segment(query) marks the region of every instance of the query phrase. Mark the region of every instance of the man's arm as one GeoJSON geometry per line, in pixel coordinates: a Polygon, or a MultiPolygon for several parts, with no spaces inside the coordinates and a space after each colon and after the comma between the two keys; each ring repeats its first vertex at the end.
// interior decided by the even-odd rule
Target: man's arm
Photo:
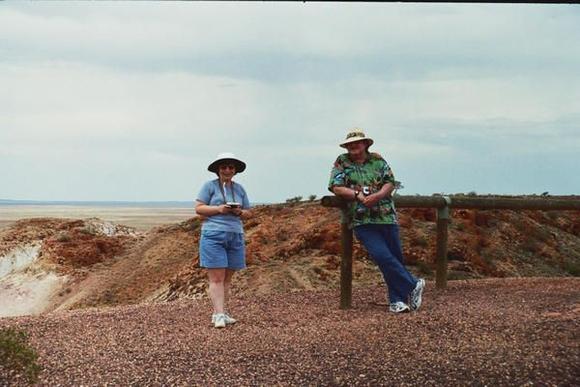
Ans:
{"type": "Polygon", "coordinates": [[[385,198],[390,197],[394,189],[394,184],[390,183],[386,183],[380,190],[374,193],[363,198],[361,201],[365,206],[369,208],[375,205],[381,200],[385,198]]]}
{"type": "Polygon", "coordinates": [[[349,201],[353,201],[358,199],[361,202],[364,197],[364,195],[360,192],[358,192],[354,189],[342,186],[336,186],[332,188],[333,193],[338,196],[344,199],[349,201]]]}

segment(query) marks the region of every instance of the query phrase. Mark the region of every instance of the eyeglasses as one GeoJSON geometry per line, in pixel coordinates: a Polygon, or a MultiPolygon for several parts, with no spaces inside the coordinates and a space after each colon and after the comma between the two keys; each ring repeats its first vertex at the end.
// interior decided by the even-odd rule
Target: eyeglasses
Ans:
{"type": "Polygon", "coordinates": [[[219,169],[224,170],[226,169],[235,170],[235,165],[231,164],[223,164],[219,166],[219,169]]]}

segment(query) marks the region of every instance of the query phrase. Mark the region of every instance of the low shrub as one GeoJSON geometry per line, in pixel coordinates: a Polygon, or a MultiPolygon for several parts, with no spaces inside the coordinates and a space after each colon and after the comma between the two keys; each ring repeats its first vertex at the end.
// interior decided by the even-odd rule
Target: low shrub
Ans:
{"type": "Polygon", "coordinates": [[[90,224],[88,224],[83,227],[79,229],[79,232],[84,234],[93,236],[97,234],[97,230],[95,226],[90,224]]]}
{"type": "Polygon", "coordinates": [[[525,239],[521,245],[521,248],[525,251],[531,253],[535,255],[539,253],[541,251],[541,247],[542,247],[540,243],[533,239],[525,239]]]}
{"type": "Polygon", "coordinates": [[[69,233],[67,232],[61,232],[56,236],[55,240],[62,243],[69,242],[72,240],[72,239],[69,233]]]}
{"type": "Polygon", "coordinates": [[[286,199],[286,203],[291,204],[298,203],[302,201],[303,197],[301,196],[297,196],[292,198],[286,199]]]}
{"type": "Polygon", "coordinates": [[[416,246],[425,248],[429,246],[429,242],[425,235],[419,234],[420,235],[416,235],[412,240],[413,245],[416,246]]]}
{"type": "Polygon", "coordinates": [[[578,262],[566,261],[564,264],[564,270],[574,277],[579,277],[580,275],[580,265],[578,262]]]}
{"type": "Polygon", "coordinates": [[[423,261],[419,260],[416,265],[419,272],[424,275],[430,276],[433,274],[433,270],[428,263],[427,263],[423,261]]]}
{"type": "MultiPolygon", "coordinates": [[[[34,383],[38,380],[38,376],[40,372],[40,367],[37,363],[38,356],[36,352],[28,343],[28,335],[23,331],[12,328],[4,328],[0,330],[0,370],[4,370],[3,374],[7,373],[9,378],[21,373],[30,383],[34,383]]],[[[4,382],[1,376],[0,382],[4,382]]]]}
{"type": "Polygon", "coordinates": [[[453,272],[449,272],[447,278],[449,281],[456,280],[467,280],[473,278],[469,273],[457,271],[451,271],[453,272]]]}

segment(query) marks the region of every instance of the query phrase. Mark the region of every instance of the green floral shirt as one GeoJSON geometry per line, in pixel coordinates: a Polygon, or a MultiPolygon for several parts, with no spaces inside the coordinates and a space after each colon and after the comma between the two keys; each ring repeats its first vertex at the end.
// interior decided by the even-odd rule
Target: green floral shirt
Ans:
{"type": "MultiPolygon", "coordinates": [[[[351,161],[347,153],[340,155],[335,162],[331,172],[328,188],[331,192],[333,188],[339,186],[352,188],[365,192],[365,187],[369,187],[367,192],[374,193],[380,190],[384,184],[389,183],[395,184],[395,179],[392,170],[386,161],[378,153],[370,153],[363,164],[357,164],[351,161]]],[[[397,217],[394,204],[390,197],[380,200],[373,208],[368,208],[361,203],[354,201],[349,203],[347,214],[350,227],[354,227],[365,224],[397,224],[397,217]]]]}

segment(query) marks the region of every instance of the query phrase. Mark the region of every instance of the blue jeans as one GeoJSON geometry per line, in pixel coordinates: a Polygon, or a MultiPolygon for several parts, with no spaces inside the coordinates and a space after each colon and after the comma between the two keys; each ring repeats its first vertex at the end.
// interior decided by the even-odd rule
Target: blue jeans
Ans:
{"type": "Polygon", "coordinates": [[[354,227],[354,232],[358,240],[361,242],[381,271],[388,289],[389,302],[392,303],[400,301],[407,303],[410,294],[417,284],[417,280],[404,266],[398,225],[388,224],[367,224],[354,227]]]}

